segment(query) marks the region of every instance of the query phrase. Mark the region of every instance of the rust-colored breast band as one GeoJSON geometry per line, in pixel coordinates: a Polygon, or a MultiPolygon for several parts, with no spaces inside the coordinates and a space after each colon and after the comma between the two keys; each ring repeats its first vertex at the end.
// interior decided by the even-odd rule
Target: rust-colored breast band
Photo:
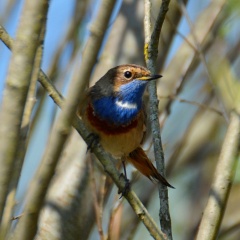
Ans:
{"type": "Polygon", "coordinates": [[[99,131],[106,133],[104,134],[115,135],[125,133],[126,133],[137,126],[138,120],[137,118],[130,123],[130,124],[122,126],[117,126],[113,124],[109,124],[108,122],[97,117],[94,113],[94,111],[91,105],[92,104],[89,104],[86,111],[88,120],[93,127],[99,131]]]}

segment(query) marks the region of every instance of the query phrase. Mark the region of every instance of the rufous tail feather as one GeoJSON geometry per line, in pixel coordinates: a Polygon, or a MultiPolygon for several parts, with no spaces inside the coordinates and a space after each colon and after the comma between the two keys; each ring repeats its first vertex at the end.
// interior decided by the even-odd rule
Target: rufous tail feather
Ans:
{"type": "Polygon", "coordinates": [[[167,180],[160,174],[149,159],[145,153],[142,148],[138,147],[132,152],[131,152],[127,158],[127,162],[128,161],[137,169],[144,175],[150,179],[150,180],[155,179],[165,185],[169,187],[174,188],[171,184],[169,184],[167,180]]]}

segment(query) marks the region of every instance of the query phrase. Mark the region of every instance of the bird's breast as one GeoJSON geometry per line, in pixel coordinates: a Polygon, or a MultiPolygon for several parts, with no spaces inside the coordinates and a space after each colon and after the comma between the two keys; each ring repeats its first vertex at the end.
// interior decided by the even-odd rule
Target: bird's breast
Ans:
{"type": "Polygon", "coordinates": [[[143,137],[144,127],[144,115],[143,111],[139,111],[139,112],[133,121],[125,125],[115,125],[109,122],[98,117],[95,112],[91,104],[89,104],[86,109],[83,119],[85,123],[89,130],[99,135],[101,143],[105,150],[109,152],[115,156],[120,157],[128,154],[138,147],[141,143],[143,137]]]}
{"type": "Polygon", "coordinates": [[[86,110],[87,118],[92,127],[98,131],[102,132],[109,135],[116,135],[126,133],[130,131],[132,129],[136,127],[137,127],[139,118],[137,117],[129,123],[124,125],[125,124],[120,125],[116,125],[106,120],[104,120],[97,116],[94,110],[90,103],[86,110]]]}
{"type": "Polygon", "coordinates": [[[141,109],[141,101],[139,101],[140,103],[136,102],[128,101],[127,100],[112,96],[107,96],[97,99],[91,101],[91,104],[94,110],[95,115],[100,119],[105,121],[104,122],[115,127],[119,126],[121,128],[122,125],[126,126],[133,122],[136,118],[138,114],[141,109]]]}

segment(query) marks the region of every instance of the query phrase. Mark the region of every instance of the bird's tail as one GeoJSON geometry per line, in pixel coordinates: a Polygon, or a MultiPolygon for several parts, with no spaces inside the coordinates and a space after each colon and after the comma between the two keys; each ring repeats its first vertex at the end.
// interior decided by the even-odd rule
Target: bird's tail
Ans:
{"type": "Polygon", "coordinates": [[[150,180],[155,179],[165,185],[169,187],[174,188],[173,186],[169,184],[167,180],[160,174],[149,159],[145,153],[142,148],[138,147],[132,152],[131,152],[127,158],[128,161],[137,169],[144,175],[150,179],[150,180]]]}

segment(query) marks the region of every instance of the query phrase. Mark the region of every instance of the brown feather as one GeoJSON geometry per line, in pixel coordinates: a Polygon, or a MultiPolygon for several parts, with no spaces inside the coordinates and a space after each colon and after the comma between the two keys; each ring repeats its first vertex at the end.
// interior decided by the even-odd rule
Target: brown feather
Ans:
{"type": "Polygon", "coordinates": [[[160,174],[149,159],[145,153],[142,148],[138,147],[132,152],[131,152],[127,158],[128,161],[144,175],[150,179],[151,181],[152,179],[152,178],[157,180],[163,184],[169,187],[174,188],[173,186],[169,184],[165,178],[160,174]]]}

